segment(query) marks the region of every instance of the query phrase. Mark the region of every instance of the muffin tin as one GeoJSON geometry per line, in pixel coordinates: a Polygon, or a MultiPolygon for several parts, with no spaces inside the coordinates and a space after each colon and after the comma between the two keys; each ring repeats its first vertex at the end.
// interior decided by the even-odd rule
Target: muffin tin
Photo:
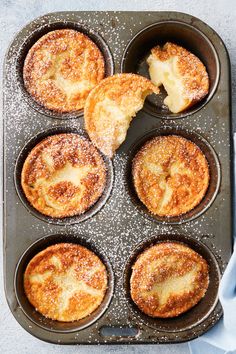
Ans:
{"type": "Polygon", "coordinates": [[[5,59],[4,92],[4,270],[6,297],[10,308],[17,321],[31,334],[45,341],[64,344],[147,343],[171,343],[189,340],[197,337],[213,326],[223,313],[217,296],[220,276],[229,259],[232,249],[232,203],[231,174],[233,170],[231,159],[231,130],[230,69],[227,51],[221,39],[211,28],[197,18],[177,12],[60,12],[46,15],[35,20],[22,29],[12,42],[5,59]],[[82,111],[73,113],[61,114],[51,112],[38,105],[25,91],[22,79],[23,62],[28,50],[36,40],[46,33],[59,28],[73,28],[87,34],[100,48],[105,58],[107,76],[117,72],[134,72],[148,75],[145,59],[153,46],[171,40],[190,50],[200,58],[206,66],[210,77],[210,94],[202,101],[182,114],[172,114],[163,106],[161,100],[150,96],[146,101],[143,109],[132,122],[125,141],[112,161],[104,157],[108,172],[107,184],[103,195],[93,207],[81,216],[57,220],[42,216],[27,203],[20,185],[20,175],[23,162],[29,150],[45,137],[62,132],[72,132],[86,136],[83,127],[82,111]],[[98,310],[85,319],[68,324],[55,322],[45,318],[35,311],[25,297],[22,284],[24,271],[28,262],[36,253],[50,245],[59,242],[73,242],[85,245],[99,255],[106,265],[109,276],[109,286],[104,300],[98,310]],[[151,137],[165,134],[179,134],[193,141],[201,148],[209,162],[211,181],[205,198],[194,210],[178,218],[157,218],[150,214],[138,199],[133,188],[130,170],[132,158],[139,147],[151,137]],[[132,301],[129,292],[129,280],[132,264],[139,253],[151,244],[171,239],[189,245],[207,260],[210,268],[210,284],[205,297],[193,308],[181,316],[171,319],[154,319],[142,314],[132,301]]]}

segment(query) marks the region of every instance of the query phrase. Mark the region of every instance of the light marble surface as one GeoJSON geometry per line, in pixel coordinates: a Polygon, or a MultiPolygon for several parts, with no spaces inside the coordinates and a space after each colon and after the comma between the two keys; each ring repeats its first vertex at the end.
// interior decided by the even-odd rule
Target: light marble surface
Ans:
{"type": "MultiPolygon", "coordinates": [[[[199,0],[195,1],[189,0],[147,0],[143,1],[135,0],[86,0],[56,0],[52,1],[46,0],[0,0],[0,19],[1,29],[0,44],[1,52],[0,56],[1,68],[4,54],[13,36],[26,24],[35,18],[49,12],[58,11],[101,10],[144,10],[152,11],[168,10],[184,12],[194,15],[206,22],[217,31],[225,43],[230,53],[232,68],[233,98],[233,117],[236,111],[236,34],[236,4],[234,0],[199,0]]],[[[188,344],[168,345],[155,345],[145,346],[141,345],[123,346],[59,346],[45,343],[33,337],[22,329],[12,316],[8,308],[5,298],[3,286],[2,263],[2,251],[0,248],[0,262],[1,266],[0,277],[0,344],[1,352],[5,354],[10,353],[35,353],[39,354],[48,353],[88,353],[128,353],[158,353],[169,354],[173,353],[185,354],[189,353],[188,344]]],[[[2,70],[0,79],[2,83],[2,70]]]]}

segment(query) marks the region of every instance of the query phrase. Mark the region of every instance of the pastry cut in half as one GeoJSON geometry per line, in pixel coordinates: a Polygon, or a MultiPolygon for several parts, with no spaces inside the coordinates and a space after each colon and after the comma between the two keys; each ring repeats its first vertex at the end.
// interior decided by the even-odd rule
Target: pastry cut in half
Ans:
{"type": "Polygon", "coordinates": [[[35,308],[39,312],[46,317],[58,321],[69,322],[79,320],[89,315],[99,307],[103,300],[106,292],[108,280],[107,271],[105,266],[96,254],[88,249],[78,244],[64,243],[59,243],[45,249],[34,256],[28,264],[24,274],[24,287],[25,293],[29,301],[35,308]]]}
{"type": "Polygon", "coordinates": [[[140,254],[132,267],[132,272],[130,280],[130,291],[131,297],[140,310],[151,317],[168,318],[175,317],[187,311],[197,304],[204,296],[209,284],[209,274],[208,265],[205,259],[199,254],[190,248],[180,243],[170,241],[158,243],[150,247],[140,254]]]}
{"type": "Polygon", "coordinates": [[[24,163],[21,175],[21,185],[26,197],[32,206],[42,214],[55,218],[62,218],[82,214],[94,204],[102,194],[106,184],[107,173],[105,163],[100,153],[89,140],[78,134],[68,133],[70,134],[59,134],[50,136],[40,142],[31,150],[24,163]]]}
{"type": "Polygon", "coordinates": [[[24,62],[23,77],[25,87],[34,100],[48,109],[61,113],[77,111],[83,108],[89,92],[104,78],[105,72],[105,67],[103,55],[95,43],[84,34],[71,29],[61,29],[47,33],[34,44],[29,51],[24,62]]]}
{"type": "Polygon", "coordinates": [[[208,163],[204,154],[196,144],[189,140],[181,136],[173,135],[158,136],[145,143],[135,156],[132,162],[132,174],[134,186],[138,197],[152,214],[160,216],[178,216],[191,210],[199,204],[203,198],[208,188],[210,177],[208,163]]]}
{"type": "Polygon", "coordinates": [[[85,126],[91,140],[104,154],[111,158],[114,154],[116,150],[124,141],[131,121],[138,111],[142,109],[146,96],[153,93],[158,93],[159,89],[149,80],[139,75],[126,73],[122,74],[117,74],[104,79],[91,91],[86,101],[84,112],[85,126]]]}
{"type": "Polygon", "coordinates": [[[174,43],[167,42],[163,47],[157,46],[152,49],[147,61],[149,68],[149,72],[151,80],[157,87],[163,85],[167,93],[167,96],[164,100],[164,104],[168,107],[171,112],[176,113],[182,112],[204,98],[209,93],[209,79],[208,74],[204,65],[199,58],[184,48],[174,43]]]}

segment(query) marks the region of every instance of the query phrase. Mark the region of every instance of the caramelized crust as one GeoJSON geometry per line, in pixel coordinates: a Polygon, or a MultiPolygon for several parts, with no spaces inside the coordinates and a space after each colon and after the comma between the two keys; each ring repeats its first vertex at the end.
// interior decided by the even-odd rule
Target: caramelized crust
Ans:
{"type": "Polygon", "coordinates": [[[175,317],[185,312],[197,304],[204,296],[209,284],[208,265],[206,261],[197,253],[188,247],[176,242],[161,242],[149,248],[139,255],[132,268],[132,273],[130,281],[130,285],[131,297],[141,311],[150,316],[166,318],[171,317],[175,317]]]}
{"type": "Polygon", "coordinates": [[[106,170],[105,163],[102,157],[95,147],[85,138],[76,134],[59,134],[48,137],[35,146],[29,154],[24,163],[21,176],[21,184],[26,197],[33,207],[43,214],[53,217],[61,218],[81,214],[83,213],[96,202],[103,192],[106,182],[106,170]]]}
{"type": "Polygon", "coordinates": [[[51,110],[59,112],[69,112],[79,110],[83,108],[88,93],[103,79],[105,71],[104,66],[104,58],[95,43],[82,33],[69,29],[62,29],[49,32],[38,40],[29,51],[25,60],[23,72],[24,83],[27,90],[36,101],[51,110]]]}
{"type": "Polygon", "coordinates": [[[192,142],[182,137],[173,135],[161,136],[154,138],[146,143],[136,155],[133,161],[132,166],[133,181],[138,197],[149,210],[153,214],[161,216],[177,216],[185,213],[191,210],[199,204],[203,198],[208,188],[210,177],[208,163],[204,155],[198,146],[192,142]]]}
{"type": "Polygon", "coordinates": [[[107,287],[107,273],[105,265],[100,260],[93,252],[82,246],[76,244],[64,243],[60,243],[49,247],[39,253],[29,262],[24,275],[24,288],[26,296],[35,309],[43,315],[54,320],[68,322],[81,319],[89,315],[99,307],[103,300],[107,287]]]}
{"type": "Polygon", "coordinates": [[[125,140],[128,128],[132,119],[140,109],[142,109],[146,96],[154,92],[158,93],[159,89],[154,86],[151,81],[141,76],[133,74],[117,74],[101,81],[90,93],[86,101],[84,113],[85,123],[85,127],[93,143],[107,156],[112,157],[115,151],[123,142],[125,140]]]}
{"type": "Polygon", "coordinates": [[[157,46],[151,50],[151,54],[148,58],[147,61],[149,65],[149,71],[152,82],[158,86],[163,85],[168,94],[164,101],[164,102],[174,114],[187,109],[188,108],[204,98],[208,94],[209,88],[209,78],[204,64],[194,55],[181,46],[167,42],[163,47],[157,46]]]}

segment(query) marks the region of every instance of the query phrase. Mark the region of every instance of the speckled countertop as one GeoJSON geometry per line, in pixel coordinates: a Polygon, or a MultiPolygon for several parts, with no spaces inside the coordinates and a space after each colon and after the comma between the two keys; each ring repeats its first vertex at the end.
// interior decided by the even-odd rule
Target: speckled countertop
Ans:
{"type": "MultiPolygon", "coordinates": [[[[101,10],[147,10],[149,11],[168,10],[184,12],[191,14],[201,19],[206,22],[217,31],[225,43],[229,51],[232,67],[233,99],[233,117],[236,111],[236,87],[234,79],[236,75],[236,23],[235,19],[236,13],[236,8],[234,0],[200,0],[196,1],[188,0],[182,0],[181,2],[177,0],[147,0],[144,2],[137,0],[131,0],[128,2],[124,0],[103,0],[99,1],[95,0],[72,0],[68,1],[58,0],[54,2],[46,0],[0,0],[1,8],[0,15],[1,31],[0,42],[1,54],[0,58],[2,66],[5,51],[14,35],[27,23],[37,17],[49,12],[58,11],[101,10]]],[[[89,349],[91,353],[144,353],[153,353],[155,352],[168,354],[175,353],[187,354],[189,351],[187,344],[163,345],[153,345],[145,346],[141,345],[137,346],[133,345],[129,346],[106,346],[100,347],[92,346],[88,347],[84,346],[58,346],[42,342],[25,332],[15,320],[9,310],[4,296],[2,268],[1,266],[0,279],[0,346],[3,353],[69,353],[87,353],[89,349]]],[[[0,248],[0,261],[2,265],[2,251],[0,248]]],[[[1,72],[1,83],[2,81],[2,70],[1,72]]],[[[0,168],[2,168],[2,161],[0,168]]]]}

